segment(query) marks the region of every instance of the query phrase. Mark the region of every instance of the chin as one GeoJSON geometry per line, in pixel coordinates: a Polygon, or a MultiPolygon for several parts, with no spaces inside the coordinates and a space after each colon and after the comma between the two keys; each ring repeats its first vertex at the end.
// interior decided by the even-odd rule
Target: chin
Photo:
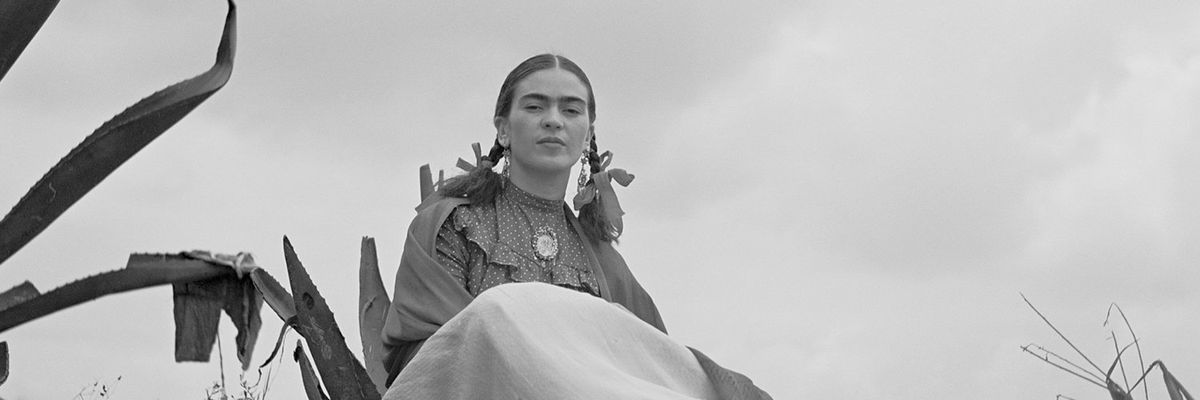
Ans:
{"type": "Polygon", "coordinates": [[[538,171],[546,173],[555,173],[565,171],[569,171],[575,164],[577,160],[572,158],[559,156],[561,157],[539,157],[525,164],[526,164],[531,171],[538,171]]]}

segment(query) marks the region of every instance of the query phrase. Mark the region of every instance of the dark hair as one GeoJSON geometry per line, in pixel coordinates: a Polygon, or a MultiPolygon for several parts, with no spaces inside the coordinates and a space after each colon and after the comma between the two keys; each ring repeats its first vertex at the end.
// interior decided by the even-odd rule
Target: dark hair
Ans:
{"type": "Polygon", "coordinates": [[[569,59],[563,56],[551,54],[542,54],[530,58],[521,63],[510,72],[501,86],[494,113],[494,117],[506,116],[511,108],[516,87],[521,80],[537,71],[557,68],[565,70],[576,76],[584,85],[588,92],[587,104],[589,116],[589,121],[594,123],[596,116],[594,93],[590,81],[580,67],[569,59]]]}
{"type": "MultiPolygon", "coordinates": [[[[503,178],[491,168],[503,158],[504,148],[497,139],[487,154],[477,161],[481,165],[469,173],[451,178],[445,181],[438,190],[439,194],[446,197],[466,197],[474,204],[491,204],[502,191],[505,183],[503,178]]],[[[516,66],[507,76],[501,86],[495,109],[494,117],[506,116],[510,112],[516,87],[524,78],[538,71],[556,68],[566,70],[574,75],[583,83],[588,93],[587,105],[589,121],[594,123],[596,116],[596,104],[591,83],[587,76],[577,64],[563,56],[551,54],[541,54],[527,59],[516,66]]],[[[592,202],[579,209],[579,219],[586,233],[594,239],[609,242],[616,241],[618,233],[601,211],[600,202],[602,201],[598,195],[592,202]]],[[[600,158],[597,148],[594,130],[587,148],[587,156],[592,174],[601,172],[600,158]]]]}

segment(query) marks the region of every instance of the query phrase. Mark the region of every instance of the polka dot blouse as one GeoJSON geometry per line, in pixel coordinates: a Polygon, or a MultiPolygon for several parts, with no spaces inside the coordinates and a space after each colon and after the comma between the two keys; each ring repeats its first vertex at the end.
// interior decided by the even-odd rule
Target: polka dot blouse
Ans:
{"type": "Polygon", "coordinates": [[[492,287],[509,282],[544,282],[599,296],[599,286],[590,266],[589,258],[577,233],[568,220],[565,201],[539,198],[509,183],[493,204],[466,204],[457,207],[441,226],[436,242],[437,261],[472,295],[476,295],[492,287]],[[543,238],[542,252],[544,256],[539,257],[535,235],[543,238]],[[548,248],[546,244],[548,237],[553,237],[552,242],[557,242],[557,249],[548,248]]]}

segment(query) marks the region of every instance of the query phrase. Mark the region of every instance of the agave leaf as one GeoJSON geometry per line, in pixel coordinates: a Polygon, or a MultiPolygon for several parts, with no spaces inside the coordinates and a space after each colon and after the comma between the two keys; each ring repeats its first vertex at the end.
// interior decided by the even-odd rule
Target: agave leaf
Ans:
{"type": "Polygon", "coordinates": [[[362,345],[365,366],[369,376],[381,394],[387,391],[386,381],[388,374],[384,366],[385,351],[382,344],[381,335],[387,311],[390,307],[390,300],[388,296],[379,271],[377,254],[374,238],[364,237],[361,244],[359,313],[360,331],[360,338],[362,345]]]}
{"type": "Polygon", "coordinates": [[[0,310],[6,309],[12,306],[23,302],[40,295],[41,294],[31,282],[26,281],[21,284],[10,289],[0,294],[0,310]]]}
{"type": "Polygon", "coordinates": [[[0,332],[63,309],[107,295],[153,286],[196,281],[234,273],[231,269],[199,260],[181,260],[171,263],[170,268],[154,267],[147,267],[139,254],[131,255],[130,262],[127,268],[102,273],[75,281],[0,311],[0,332]]]}
{"type": "Polygon", "coordinates": [[[0,342],[0,386],[7,381],[9,374],[9,354],[8,349],[7,342],[0,342]]]}
{"type": "Polygon", "coordinates": [[[284,237],[284,251],[297,313],[297,330],[306,340],[310,349],[314,351],[313,356],[317,370],[326,386],[326,390],[335,398],[349,400],[380,400],[381,395],[364,368],[350,351],[331,311],[297,256],[289,240],[284,237]]]}
{"type": "Polygon", "coordinates": [[[293,322],[296,314],[295,306],[291,295],[283,288],[279,282],[263,269],[259,268],[254,270],[250,273],[250,277],[268,305],[276,312],[280,319],[289,324],[293,322]]]}
{"type": "Polygon", "coordinates": [[[234,55],[236,15],[234,3],[229,0],[229,9],[214,66],[204,73],[161,90],[138,102],[102,125],[73,149],[38,181],[0,222],[0,264],[35,237],[64,212],[127,160],[189,113],[227,82],[231,74],[234,55]]]}
{"type": "Polygon", "coordinates": [[[58,4],[58,0],[6,0],[0,2],[0,81],[4,78],[6,74],[58,4]]]}
{"type": "Polygon", "coordinates": [[[420,166],[419,171],[420,193],[422,203],[429,195],[431,195],[434,191],[434,185],[430,168],[431,167],[427,164],[420,166]]]}
{"type": "Polygon", "coordinates": [[[322,390],[319,382],[311,362],[298,339],[294,355],[294,360],[300,365],[302,380],[308,400],[330,400],[322,390]]]}

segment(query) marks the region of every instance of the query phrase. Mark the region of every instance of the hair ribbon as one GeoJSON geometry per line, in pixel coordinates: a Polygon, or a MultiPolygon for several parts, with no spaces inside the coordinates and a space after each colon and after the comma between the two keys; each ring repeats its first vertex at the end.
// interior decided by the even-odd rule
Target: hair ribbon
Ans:
{"type": "Polygon", "coordinates": [[[476,142],[471,145],[473,151],[475,156],[476,162],[474,165],[467,161],[461,158],[458,159],[456,166],[461,169],[469,173],[479,168],[492,168],[495,164],[490,160],[485,159],[482,155],[481,147],[480,143],[476,142]]]}
{"type": "Polygon", "coordinates": [[[628,186],[636,176],[622,169],[616,168],[610,170],[606,168],[611,164],[612,155],[611,151],[605,151],[600,157],[600,167],[601,171],[592,175],[590,180],[583,189],[579,191],[573,200],[574,209],[578,211],[585,205],[594,201],[598,198],[604,198],[600,203],[601,211],[613,226],[618,237],[623,230],[622,217],[624,212],[621,208],[611,181],[615,181],[622,186],[628,186]]]}

